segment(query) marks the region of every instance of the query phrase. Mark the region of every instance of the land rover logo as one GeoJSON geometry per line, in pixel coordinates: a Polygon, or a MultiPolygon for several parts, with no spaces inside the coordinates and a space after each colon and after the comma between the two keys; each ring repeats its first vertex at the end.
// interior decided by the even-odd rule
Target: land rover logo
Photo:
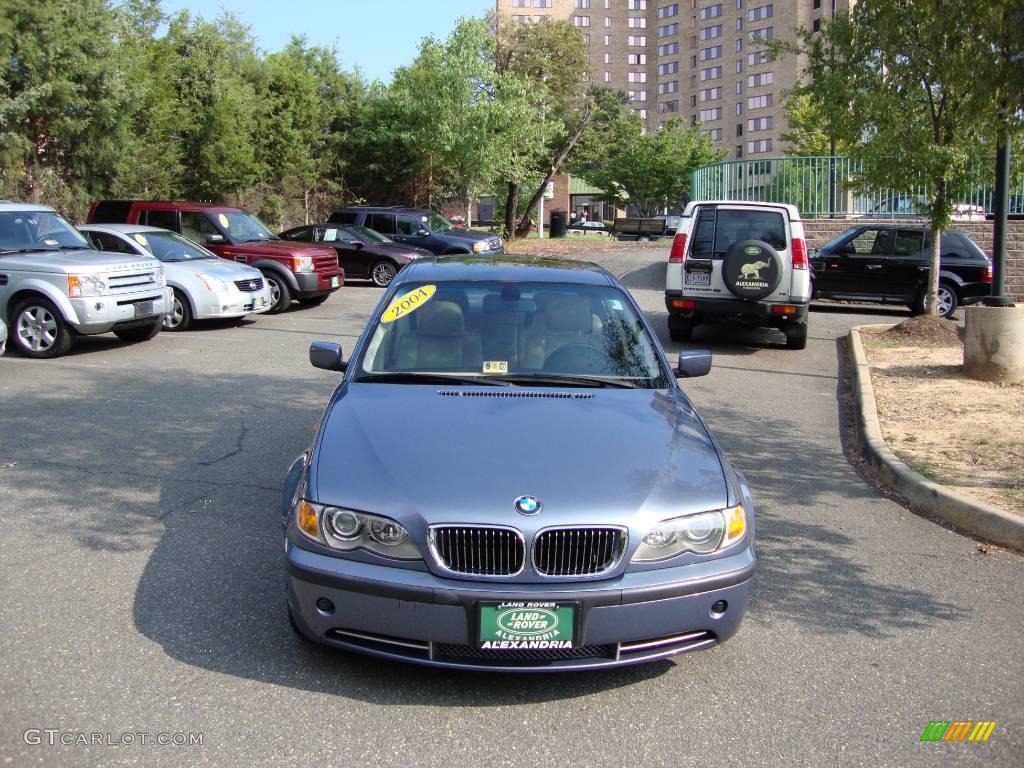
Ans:
{"type": "Polygon", "coordinates": [[[541,503],[537,498],[527,495],[518,497],[515,501],[514,506],[519,513],[526,515],[533,515],[539,513],[543,507],[541,503]]]}
{"type": "Polygon", "coordinates": [[[505,632],[514,637],[531,637],[548,634],[557,629],[559,621],[556,611],[540,608],[516,608],[499,612],[496,618],[498,629],[505,632]]]}
{"type": "Polygon", "coordinates": [[[757,256],[761,254],[761,249],[757,246],[752,245],[748,246],[744,249],[744,253],[748,256],[757,256]]]}

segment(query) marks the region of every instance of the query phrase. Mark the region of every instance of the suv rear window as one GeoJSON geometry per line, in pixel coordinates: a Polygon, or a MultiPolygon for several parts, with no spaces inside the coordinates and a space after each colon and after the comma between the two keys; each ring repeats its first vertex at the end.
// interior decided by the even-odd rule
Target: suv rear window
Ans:
{"type": "Polygon", "coordinates": [[[787,247],[786,225],[785,218],[782,213],[771,211],[712,209],[705,208],[699,212],[690,255],[699,258],[723,258],[728,250],[734,243],[749,240],[761,240],[779,251],[787,247]]]}
{"type": "Polygon", "coordinates": [[[347,225],[356,223],[358,214],[356,212],[346,211],[335,211],[330,216],[327,223],[338,224],[343,224],[347,225]]]}

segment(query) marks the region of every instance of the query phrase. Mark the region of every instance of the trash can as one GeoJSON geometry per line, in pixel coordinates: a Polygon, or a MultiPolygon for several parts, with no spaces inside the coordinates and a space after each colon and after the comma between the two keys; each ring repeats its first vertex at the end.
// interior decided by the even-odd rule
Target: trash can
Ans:
{"type": "Polygon", "coordinates": [[[567,215],[565,210],[552,210],[550,216],[549,236],[552,238],[561,238],[566,236],[566,221],[567,215]]]}

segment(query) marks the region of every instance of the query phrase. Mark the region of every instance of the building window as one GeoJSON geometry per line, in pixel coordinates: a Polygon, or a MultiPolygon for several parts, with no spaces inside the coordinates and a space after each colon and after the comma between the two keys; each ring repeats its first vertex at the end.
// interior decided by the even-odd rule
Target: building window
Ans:
{"type": "Polygon", "coordinates": [[[735,44],[735,49],[737,53],[742,52],[743,48],[743,40],[741,39],[736,39],[735,44]]]}
{"type": "Polygon", "coordinates": [[[750,31],[748,34],[748,41],[752,44],[756,44],[773,38],[773,27],[769,27],[758,30],[750,31]]]}
{"type": "Polygon", "coordinates": [[[747,17],[748,21],[755,21],[773,17],[773,4],[769,4],[763,6],[752,8],[748,11],[747,17]]]}
{"type": "Polygon", "coordinates": [[[812,6],[814,10],[820,10],[821,6],[821,0],[813,0],[813,2],[812,6]]]}
{"type": "Polygon", "coordinates": [[[646,65],[647,61],[647,54],[628,54],[627,56],[628,64],[633,65],[646,65]]]}
{"type": "Polygon", "coordinates": [[[743,29],[743,19],[741,18],[737,18],[736,21],[735,27],[736,31],[742,31],[743,29]]]}
{"type": "Polygon", "coordinates": [[[647,91],[628,91],[627,93],[629,101],[647,101],[647,91]]]}
{"type": "Polygon", "coordinates": [[[718,4],[716,5],[700,9],[699,15],[701,21],[722,16],[723,8],[722,4],[718,4]]]}
{"type": "Polygon", "coordinates": [[[512,0],[512,7],[519,8],[526,7],[530,7],[530,0],[512,0]]]}
{"type": "Polygon", "coordinates": [[[647,110],[645,109],[635,109],[634,112],[640,115],[640,117],[644,120],[648,119],[647,118],[647,110]]]}
{"type": "Polygon", "coordinates": [[[672,61],[659,64],[658,71],[659,76],[662,76],[677,73],[679,69],[678,61],[672,61]]]}
{"type": "Polygon", "coordinates": [[[772,151],[772,139],[761,139],[763,140],[749,141],[747,143],[747,152],[750,154],[770,152],[772,151]]]}
{"type": "Polygon", "coordinates": [[[749,75],[747,79],[747,85],[752,88],[767,85],[773,83],[773,72],[767,72],[749,75]]]}
{"type": "Polygon", "coordinates": [[[753,110],[755,109],[768,108],[773,106],[773,94],[770,93],[757,96],[748,97],[747,102],[747,108],[753,110]]]}
{"type": "Polygon", "coordinates": [[[672,17],[678,14],[678,3],[674,3],[667,6],[662,7],[658,9],[658,18],[660,19],[672,17]]]}
{"type": "Polygon", "coordinates": [[[722,66],[716,66],[700,70],[700,80],[703,81],[718,79],[722,77],[722,66]]]}
{"type": "Polygon", "coordinates": [[[712,140],[719,141],[722,139],[722,128],[713,128],[709,130],[708,129],[707,134],[712,140]]]}
{"type": "Polygon", "coordinates": [[[814,19],[812,23],[812,32],[820,32],[821,26],[821,22],[820,18],[818,19],[814,19]]]}
{"type": "Polygon", "coordinates": [[[678,92],[679,88],[677,80],[676,80],[658,84],[658,94],[665,94],[678,92]]]}
{"type": "Polygon", "coordinates": [[[627,0],[627,6],[628,10],[647,10],[647,0],[627,0]]]}
{"type": "Polygon", "coordinates": [[[742,81],[737,81],[735,91],[736,91],[736,95],[742,95],[743,91],[743,85],[742,81]]]}
{"type": "Polygon", "coordinates": [[[647,41],[646,36],[634,36],[630,35],[627,40],[628,46],[641,47],[646,47],[647,41]]]}
{"type": "Polygon", "coordinates": [[[736,0],[736,9],[738,10],[742,10],[743,6],[743,0],[736,0]]]}
{"type": "Polygon", "coordinates": [[[695,55],[690,57],[691,63],[690,65],[691,69],[697,68],[696,67],[696,63],[697,59],[695,55]]]}
{"type": "Polygon", "coordinates": [[[722,56],[722,45],[717,45],[706,48],[700,49],[700,60],[703,61],[716,59],[722,56]]]}
{"type": "Polygon", "coordinates": [[[743,134],[743,128],[742,124],[737,124],[736,127],[736,133],[735,135],[740,138],[743,134]]]}
{"type": "Polygon", "coordinates": [[[628,72],[627,79],[629,83],[643,83],[647,81],[647,73],[644,71],[636,72],[630,71],[632,72],[628,72]]]}
{"type": "Polygon", "coordinates": [[[773,126],[773,116],[764,116],[766,117],[752,118],[747,120],[747,130],[753,132],[767,130],[771,130],[773,126]]]}
{"type": "Polygon", "coordinates": [[[703,123],[722,119],[722,109],[719,107],[701,110],[699,111],[699,120],[703,123]]]}
{"type": "Polygon", "coordinates": [[[737,159],[739,159],[743,157],[743,149],[741,145],[737,145],[735,148],[735,155],[737,159]]]}
{"type": "Polygon", "coordinates": [[[742,115],[743,111],[743,103],[739,101],[736,105],[736,115],[738,116],[742,115]]]}
{"type": "Polygon", "coordinates": [[[716,87],[712,88],[700,90],[699,97],[701,102],[712,100],[719,100],[722,96],[722,87],[716,87]]]}
{"type": "Polygon", "coordinates": [[[753,52],[748,54],[747,61],[748,66],[756,66],[770,62],[770,55],[768,51],[760,51],[758,52],[753,52]]]}
{"type": "Polygon", "coordinates": [[[604,17],[604,27],[609,29],[612,25],[612,18],[610,17],[604,17]]]}
{"type": "Polygon", "coordinates": [[[573,19],[575,26],[585,28],[590,27],[590,22],[591,20],[589,16],[574,16],[573,19]]]}
{"type": "Polygon", "coordinates": [[[721,37],[723,26],[720,24],[709,27],[703,28],[700,30],[699,37],[701,41],[721,37]]]}
{"type": "Polygon", "coordinates": [[[539,8],[552,8],[552,0],[534,0],[534,7],[539,8]]]}
{"type": "Polygon", "coordinates": [[[575,8],[580,9],[589,9],[591,6],[591,0],[575,0],[575,8]]]}
{"type": "Polygon", "coordinates": [[[678,112],[678,103],[677,99],[672,101],[662,102],[659,103],[659,113],[663,114],[668,113],[674,113],[678,112]]]}
{"type": "Polygon", "coordinates": [[[661,45],[658,48],[658,56],[664,56],[673,55],[679,52],[679,42],[673,42],[673,43],[661,45]]]}
{"type": "Polygon", "coordinates": [[[658,38],[677,35],[679,24],[674,22],[670,24],[658,27],[658,38]]]}
{"type": "Polygon", "coordinates": [[[610,35],[605,35],[604,38],[604,45],[607,46],[611,45],[612,41],[612,36],[610,35]]]}
{"type": "Polygon", "coordinates": [[[610,53],[605,53],[604,56],[604,63],[606,64],[610,64],[612,59],[612,57],[610,53]]]}
{"type": "Polygon", "coordinates": [[[695,107],[696,105],[696,100],[697,98],[695,94],[691,94],[690,101],[691,107],[695,107]]]}
{"type": "Polygon", "coordinates": [[[628,18],[628,27],[632,29],[645,29],[647,25],[647,21],[645,17],[632,17],[632,16],[628,18]]]}
{"type": "Polygon", "coordinates": [[[605,71],[604,74],[604,82],[607,82],[606,83],[611,81],[611,74],[609,71],[605,71]]]}

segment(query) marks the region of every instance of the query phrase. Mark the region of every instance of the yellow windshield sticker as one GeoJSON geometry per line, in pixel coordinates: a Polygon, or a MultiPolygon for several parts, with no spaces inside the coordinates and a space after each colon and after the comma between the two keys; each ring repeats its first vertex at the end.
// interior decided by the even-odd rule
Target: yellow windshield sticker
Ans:
{"type": "Polygon", "coordinates": [[[145,247],[148,246],[148,241],[146,237],[140,233],[138,233],[133,236],[135,241],[139,244],[145,247]]]}
{"type": "Polygon", "coordinates": [[[225,228],[229,230],[230,226],[228,218],[225,214],[221,213],[218,217],[220,224],[225,228]]]}
{"type": "Polygon", "coordinates": [[[418,288],[393,300],[389,306],[384,310],[381,320],[383,324],[390,323],[418,309],[431,299],[437,289],[435,285],[426,285],[418,288]]]}
{"type": "Polygon", "coordinates": [[[485,374],[508,374],[508,361],[483,361],[483,368],[482,372],[485,374]]]}

